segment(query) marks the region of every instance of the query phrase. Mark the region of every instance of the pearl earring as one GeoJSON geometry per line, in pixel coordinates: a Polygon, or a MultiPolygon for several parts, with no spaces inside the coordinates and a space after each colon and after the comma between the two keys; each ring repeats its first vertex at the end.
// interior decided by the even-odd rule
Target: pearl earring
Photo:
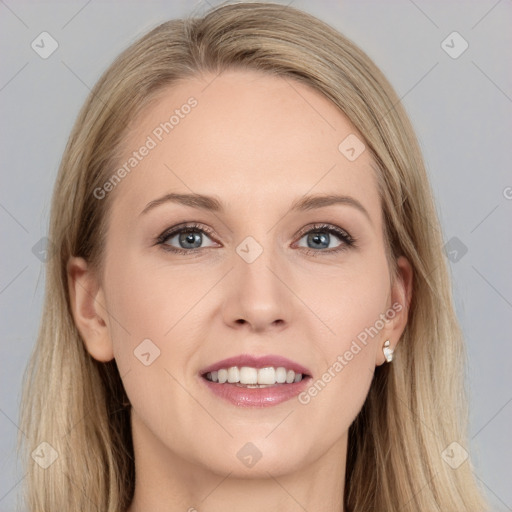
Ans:
{"type": "Polygon", "coordinates": [[[388,339],[384,344],[383,348],[383,352],[386,360],[388,363],[391,363],[393,359],[393,350],[394,349],[390,348],[390,342],[388,339]]]}

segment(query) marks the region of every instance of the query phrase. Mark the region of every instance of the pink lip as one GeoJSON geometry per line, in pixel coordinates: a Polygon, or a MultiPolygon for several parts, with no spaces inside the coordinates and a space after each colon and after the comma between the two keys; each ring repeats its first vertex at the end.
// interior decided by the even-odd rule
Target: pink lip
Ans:
{"type": "Polygon", "coordinates": [[[258,357],[247,354],[243,354],[216,362],[200,371],[201,380],[214,394],[238,407],[264,407],[276,405],[297,396],[308,386],[311,379],[311,372],[303,366],[282,356],[270,355],[258,357]],[[234,366],[241,367],[246,366],[255,368],[274,367],[284,367],[288,370],[303,374],[302,381],[289,384],[277,384],[263,388],[252,388],[242,387],[235,384],[212,382],[203,377],[206,373],[223,369],[227,369],[234,366]]]}
{"type": "Polygon", "coordinates": [[[209,381],[204,378],[200,379],[214,394],[223,399],[238,407],[266,407],[276,405],[295,397],[305,390],[311,381],[311,377],[306,377],[299,382],[288,384],[277,384],[263,388],[250,388],[240,387],[235,384],[231,384],[227,383],[221,384],[209,381]]]}
{"type": "Polygon", "coordinates": [[[301,373],[304,375],[311,375],[311,372],[303,366],[282,356],[274,355],[270,355],[258,357],[247,354],[243,354],[241,355],[225,359],[217,362],[201,370],[199,374],[203,375],[212,371],[216,371],[223,368],[227,369],[235,366],[240,367],[244,366],[256,368],[275,367],[284,367],[288,370],[292,370],[296,373],[301,373]]]}

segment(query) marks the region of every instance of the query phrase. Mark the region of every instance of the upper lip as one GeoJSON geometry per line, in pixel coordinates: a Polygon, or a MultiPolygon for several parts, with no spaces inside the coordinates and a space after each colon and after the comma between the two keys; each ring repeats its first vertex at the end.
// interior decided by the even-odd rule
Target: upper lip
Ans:
{"type": "Polygon", "coordinates": [[[235,366],[240,368],[244,366],[258,369],[268,367],[284,367],[288,370],[293,370],[296,374],[299,373],[310,376],[311,374],[309,370],[298,363],[283,356],[273,355],[258,356],[247,354],[242,354],[240,355],[221,360],[206,367],[200,371],[201,375],[221,369],[227,369],[235,366]]]}

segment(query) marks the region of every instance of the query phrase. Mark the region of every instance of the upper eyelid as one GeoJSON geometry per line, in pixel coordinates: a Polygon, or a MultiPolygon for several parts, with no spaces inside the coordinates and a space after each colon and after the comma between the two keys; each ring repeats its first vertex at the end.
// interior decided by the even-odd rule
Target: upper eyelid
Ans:
{"type": "Polygon", "coordinates": [[[174,226],[163,231],[162,234],[157,237],[157,239],[163,238],[167,238],[171,236],[179,233],[186,230],[193,230],[202,231],[209,235],[213,236],[213,230],[205,225],[198,223],[191,222],[189,223],[185,223],[174,226]]]}
{"type": "Polygon", "coordinates": [[[352,237],[349,232],[345,229],[341,227],[335,225],[331,223],[313,223],[313,225],[309,225],[305,227],[300,229],[295,236],[302,236],[312,231],[317,231],[326,230],[326,231],[330,229],[334,231],[340,231],[347,235],[347,237],[353,238],[352,237]]]}

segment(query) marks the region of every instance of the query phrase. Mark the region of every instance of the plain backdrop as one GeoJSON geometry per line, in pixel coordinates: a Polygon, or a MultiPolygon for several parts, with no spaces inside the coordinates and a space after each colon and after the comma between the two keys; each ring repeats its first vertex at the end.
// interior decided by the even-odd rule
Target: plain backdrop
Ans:
{"type": "MultiPolygon", "coordinates": [[[[512,4],[511,0],[451,1],[401,0],[388,1],[334,0],[308,1],[294,0],[290,5],[306,10],[331,24],[365,50],[391,81],[410,116],[420,141],[436,199],[451,267],[457,312],[467,340],[469,362],[470,422],[471,449],[478,478],[496,511],[512,511],[512,438],[512,275],[511,269],[512,243],[512,170],[510,157],[512,100],[511,59],[512,37],[512,4]]],[[[35,340],[41,313],[44,272],[40,259],[42,239],[46,234],[52,187],[64,147],[78,111],[92,85],[120,51],[154,26],[168,19],[202,12],[219,1],[115,2],[89,1],[73,2],[20,2],[0,0],[0,41],[2,54],[0,76],[1,150],[0,228],[1,232],[0,305],[1,318],[0,355],[0,512],[18,511],[17,500],[25,478],[15,450],[22,374],[35,340]],[[56,50],[45,59],[30,46],[45,31],[59,44],[56,50]]]]}

